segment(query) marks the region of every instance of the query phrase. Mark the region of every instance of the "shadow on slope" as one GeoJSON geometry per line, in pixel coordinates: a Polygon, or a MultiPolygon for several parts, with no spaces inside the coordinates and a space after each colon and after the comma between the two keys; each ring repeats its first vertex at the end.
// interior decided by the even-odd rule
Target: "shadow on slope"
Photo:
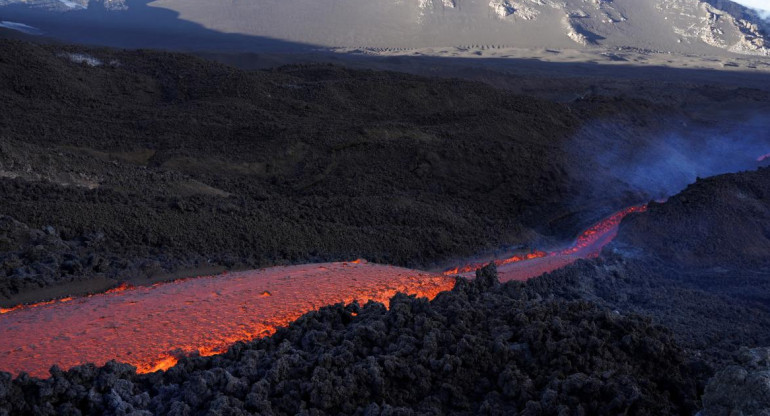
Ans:
{"type": "MultiPolygon", "coordinates": [[[[659,66],[644,51],[632,49],[617,54],[631,53],[628,65],[610,65],[598,63],[607,56],[587,53],[583,62],[550,62],[535,58],[511,57],[506,58],[478,56],[429,56],[420,54],[397,56],[374,56],[358,51],[337,54],[322,46],[251,35],[221,32],[207,28],[197,23],[181,19],[177,11],[150,6],[151,0],[127,0],[128,9],[123,11],[110,11],[105,9],[102,3],[93,1],[88,9],[63,12],[54,12],[21,4],[0,7],[0,19],[24,23],[42,29],[45,37],[65,42],[127,48],[147,48],[195,52],[206,58],[247,69],[263,69],[280,65],[310,62],[330,62],[357,68],[389,70],[446,77],[458,77],[480,81],[519,92],[541,92],[559,99],[575,99],[602,90],[612,90],[615,86],[606,84],[609,78],[629,81],[656,80],[662,87],[671,83],[709,83],[769,90],[768,73],[752,71],[723,71],[697,67],[677,68],[659,66]],[[572,90],[567,94],[560,94],[557,81],[557,92],[544,91],[555,87],[554,83],[548,82],[545,87],[532,84],[531,80],[523,81],[522,76],[544,79],[556,78],[569,80],[584,78],[591,81],[579,83],[569,82],[560,87],[572,90]]],[[[648,96],[667,95],[670,89],[663,88],[652,92],[648,92],[648,96]]],[[[622,89],[623,94],[635,94],[638,84],[622,89]]],[[[751,67],[755,63],[745,60],[742,65],[751,67]]],[[[704,58],[702,64],[714,63],[704,58]]],[[[0,32],[0,37],[9,36],[0,32]]]]}
{"type": "Polygon", "coordinates": [[[123,11],[112,11],[105,9],[102,3],[92,1],[87,9],[70,11],[63,13],[17,4],[0,8],[0,17],[5,20],[22,22],[43,30],[46,36],[66,42],[101,45],[125,48],[142,48],[184,50],[202,50],[232,52],[308,52],[318,48],[309,45],[256,36],[224,33],[208,29],[199,24],[181,19],[176,11],[150,6],[151,0],[126,0],[128,9],[123,11]]]}

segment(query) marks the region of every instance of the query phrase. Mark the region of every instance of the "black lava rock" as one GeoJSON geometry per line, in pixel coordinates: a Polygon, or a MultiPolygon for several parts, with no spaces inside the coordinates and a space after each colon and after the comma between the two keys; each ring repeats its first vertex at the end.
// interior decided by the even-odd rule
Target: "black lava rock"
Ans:
{"type": "Polygon", "coordinates": [[[389,309],[378,303],[329,306],[305,315],[271,337],[236,345],[220,356],[184,358],[166,373],[136,375],[132,367],[112,362],[100,368],[88,365],[63,372],[55,367],[49,380],[39,380],[23,375],[12,381],[8,374],[0,375],[0,414],[24,415],[83,414],[132,415],[157,414],[169,415],[260,414],[285,415],[415,415],[419,414],[572,415],[591,414],[690,415],[697,409],[697,382],[682,353],[668,331],[636,316],[622,317],[583,302],[529,301],[520,284],[498,284],[494,267],[481,270],[477,282],[458,284],[453,291],[441,293],[433,302],[399,294],[391,300],[389,309]]]}

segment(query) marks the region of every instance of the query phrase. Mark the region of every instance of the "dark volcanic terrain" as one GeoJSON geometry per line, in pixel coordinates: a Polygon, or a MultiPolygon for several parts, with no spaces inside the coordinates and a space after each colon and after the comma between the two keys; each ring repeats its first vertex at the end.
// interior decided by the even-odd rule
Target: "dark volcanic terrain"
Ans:
{"type": "MultiPolygon", "coordinates": [[[[714,128],[711,116],[724,114],[723,103],[736,111],[736,125],[770,102],[767,92],[738,86],[670,85],[639,82],[640,91],[631,97],[621,90],[590,89],[568,101],[519,96],[481,83],[321,65],[289,66],[252,73],[181,54],[146,51],[123,51],[1,41],[0,92],[4,104],[0,117],[0,245],[0,306],[106,289],[128,279],[140,283],[171,277],[280,264],[360,258],[405,266],[434,267],[452,259],[500,249],[565,240],[611,211],[652,197],[615,177],[597,188],[587,172],[604,172],[601,164],[590,158],[594,150],[607,147],[630,149],[655,142],[664,132],[681,131],[696,143],[700,129],[714,128]],[[668,90],[669,103],[658,95],[668,90]]],[[[521,80],[534,90],[543,92],[547,79],[521,80]]],[[[576,96],[560,81],[561,96],[576,96]]],[[[581,88],[592,80],[579,79],[574,84],[581,88]]]]}
{"type": "Polygon", "coordinates": [[[96,273],[119,280],[208,266],[251,267],[318,260],[347,260],[363,257],[373,261],[409,265],[422,264],[531,239],[531,225],[548,223],[534,218],[535,207],[549,219],[564,214],[558,203],[566,189],[561,145],[580,124],[564,105],[512,96],[477,83],[425,79],[402,74],[352,71],[330,66],[288,67],[270,71],[246,72],[183,55],[152,52],[97,52],[104,65],[96,67],[71,62],[60,48],[5,42],[0,60],[0,81],[6,110],[2,114],[0,170],[1,212],[15,217],[4,219],[2,295],[6,298],[59,281],[93,277],[96,273]]]}
{"type": "Polygon", "coordinates": [[[642,314],[671,329],[678,344],[687,350],[707,374],[719,369],[718,376],[710,381],[703,397],[704,415],[761,414],[770,410],[767,398],[768,345],[770,341],[770,199],[770,169],[724,175],[700,180],[662,204],[651,203],[647,212],[630,216],[622,225],[618,236],[598,260],[584,261],[528,282],[526,288],[535,299],[589,301],[621,315],[642,314]]]}
{"type": "Polygon", "coordinates": [[[618,237],[606,248],[602,257],[596,260],[584,261],[531,281],[529,285],[542,297],[590,300],[622,313],[636,313],[655,317],[657,321],[673,329],[683,344],[692,349],[704,352],[708,360],[718,362],[741,346],[757,347],[770,345],[770,270],[769,255],[770,169],[764,168],[757,171],[726,175],[700,180],[663,204],[652,203],[646,213],[632,215],[622,224],[618,237]]]}
{"type": "Polygon", "coordinates": [[[722,415],[767,413],[770,330],[770,170],[760,156],[770,151],[767,114],[770,92],[740,84],[580,77],[551,81],[537,76],[487,83],[315,64],[248,71],[186,55],[154,51],[126,51],[0,41],[0,307],[104,290],[123,282],[138,284],[229,269],[359,258],[381,263],[437,269],[475,255],[558,247],[588,225],[621,208],[669,196],[622,221],[617,238],[598,256],[525,282],[499,283],[493,266],[480,270],[472,283],[459,277],[456,287],[430,301],[396,294],[387,308],[378,303],[327,306],[306,315],[270,337],[233,345],[227,353],[210,357],[186,356],[168,371],[137,375],[134,367],[118,363],[53,370],[46,380],[0,373],[0,415],[83,414],[145,415],[336,414],[385,415],[434,414],[565,414],[722,415]]]}
{"type": "Polygon", "coordinates": [[[12,382],[8,377],[0,380],[0,411],[9,414],[176,414],[276,414],[318,414],[400,415],[423,414],[650,414],[692,414],[697,408],[697,370],[687,364],[686,356],[666,330],[638,317],[621,317],[583,302],[544,302],[524,300],[520,284],[498,284],[494,269],[484,269],[474,282],[460,281],[453,291],[442,293],[433,302],[398,295],[391,300],[389,309],[377,304],[326,307],[305,316],[272,337],[246,344],[237,344],[222,356],[185,359],[165,373],[137,376],[133,367],[110,362],[104,367],[82,366],[66,372],[53,368],[53,378],[43,381],[22,376],[12,382]]]}
{"type": "MultiPolygon", "coordinates": [[[[770,274],[767,267],[745,261],[755,255],[746,250],[762,241],[743,240],[740,233],[719,234],[725,225],[739,229],[768,224],[763,220],[770,206],[766,192],[770,168],[701,180],[665,204],[652,206],[648,212],[629,216],[616,243],[600,257],[526,282],[497,283],[494,266],[479,271],[473,282],[460,279],[453,291],[442,293],[432,301],[396,295],[387,309],[377,303],[330,306],[306,315],[273,336],[248,343],[237,343],[224,356],[184,358],[169,371],[137,376],[133,367],[112,362],[101,368],[82,366],[65,372],[54,367],[48,380],[6,375],[0,381],[0,414],[320,414],[404,415],[413,414],[608,414],[691,415],[705,406],[704,415],[726,415],[733,411],[759,415],[765,408],[767,349],[756,347],[770,344],[767,291],[770,274]],[[674,245],[716,238],[724,243],[723,255],[734,260],[722,262],[719,269],[683,268],[666,253],[674,245]],[[736,213],[703,226],[695,238],[669,239],[658,232],[681,214],[683,203],[711,218],[736,213]],[[634,241],[641,223],[648,227],[644,242],[634,241]],[[735,198],[750,200],[736,207],[735,198]]],[[[694,251],[707,259],[708,252],[694,251]]]]}

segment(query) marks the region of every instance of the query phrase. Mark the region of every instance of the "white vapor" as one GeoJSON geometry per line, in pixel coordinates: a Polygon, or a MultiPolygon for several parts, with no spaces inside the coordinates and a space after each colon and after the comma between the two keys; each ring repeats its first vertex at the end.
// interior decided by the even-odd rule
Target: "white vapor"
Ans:
{"type": "MultiPolygon", "coordinates": [[[[680,192],[697,179],[769,166],[770,159],[765,157],[770,151],[770,118],[762,116],[722,123],[717,127],[699,127],[682,124],[681,128],[640,135],[629,134],[626,123],[617,124],[607,119],[588,126],[566,148],[582,162],[568,168],[571,176],[585,178],[573,202],[575,209],[583,209],[598,200],[635,201],[667,198],[680,192]]],[[[676,125],[672,119],[669,126],[676,125]]]]}
{"type": "Polygon", "coordinates": [[[764,19],[770,19],[770,0],[731,0],[746,7],[754,10],[764,19]]]}

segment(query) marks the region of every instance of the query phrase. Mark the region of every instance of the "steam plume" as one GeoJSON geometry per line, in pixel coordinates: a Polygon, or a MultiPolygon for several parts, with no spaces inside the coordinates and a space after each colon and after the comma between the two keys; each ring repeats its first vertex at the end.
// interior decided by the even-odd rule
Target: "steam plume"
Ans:
{"type": "Polygon", "coordinates": [[[627,137],[621,128],[616,131],[606,125],[590,127],[586,132],[594,142],[583,145],[577,152],[582,162],[577,168],[588,174],[588,179],[576,203],[584,205],[593,200],[620,199],[664,199],[679,192],[697,179],[722,174],[755,169],[770,163],[770,159],[764,157],[770,150],[770,120],[758,118],[748,122],[737,123],[727,128],[713,129],[698,129],[687,127],[663,134],[649,134],[638,137],[627,137]]]}
{"type": "Polygon", "coordinates": [[[770,19],[770,0],[733,0],[734,2],[742,5],[748,8],[753,9],[761,17],[766,20],[770,19]]]}

